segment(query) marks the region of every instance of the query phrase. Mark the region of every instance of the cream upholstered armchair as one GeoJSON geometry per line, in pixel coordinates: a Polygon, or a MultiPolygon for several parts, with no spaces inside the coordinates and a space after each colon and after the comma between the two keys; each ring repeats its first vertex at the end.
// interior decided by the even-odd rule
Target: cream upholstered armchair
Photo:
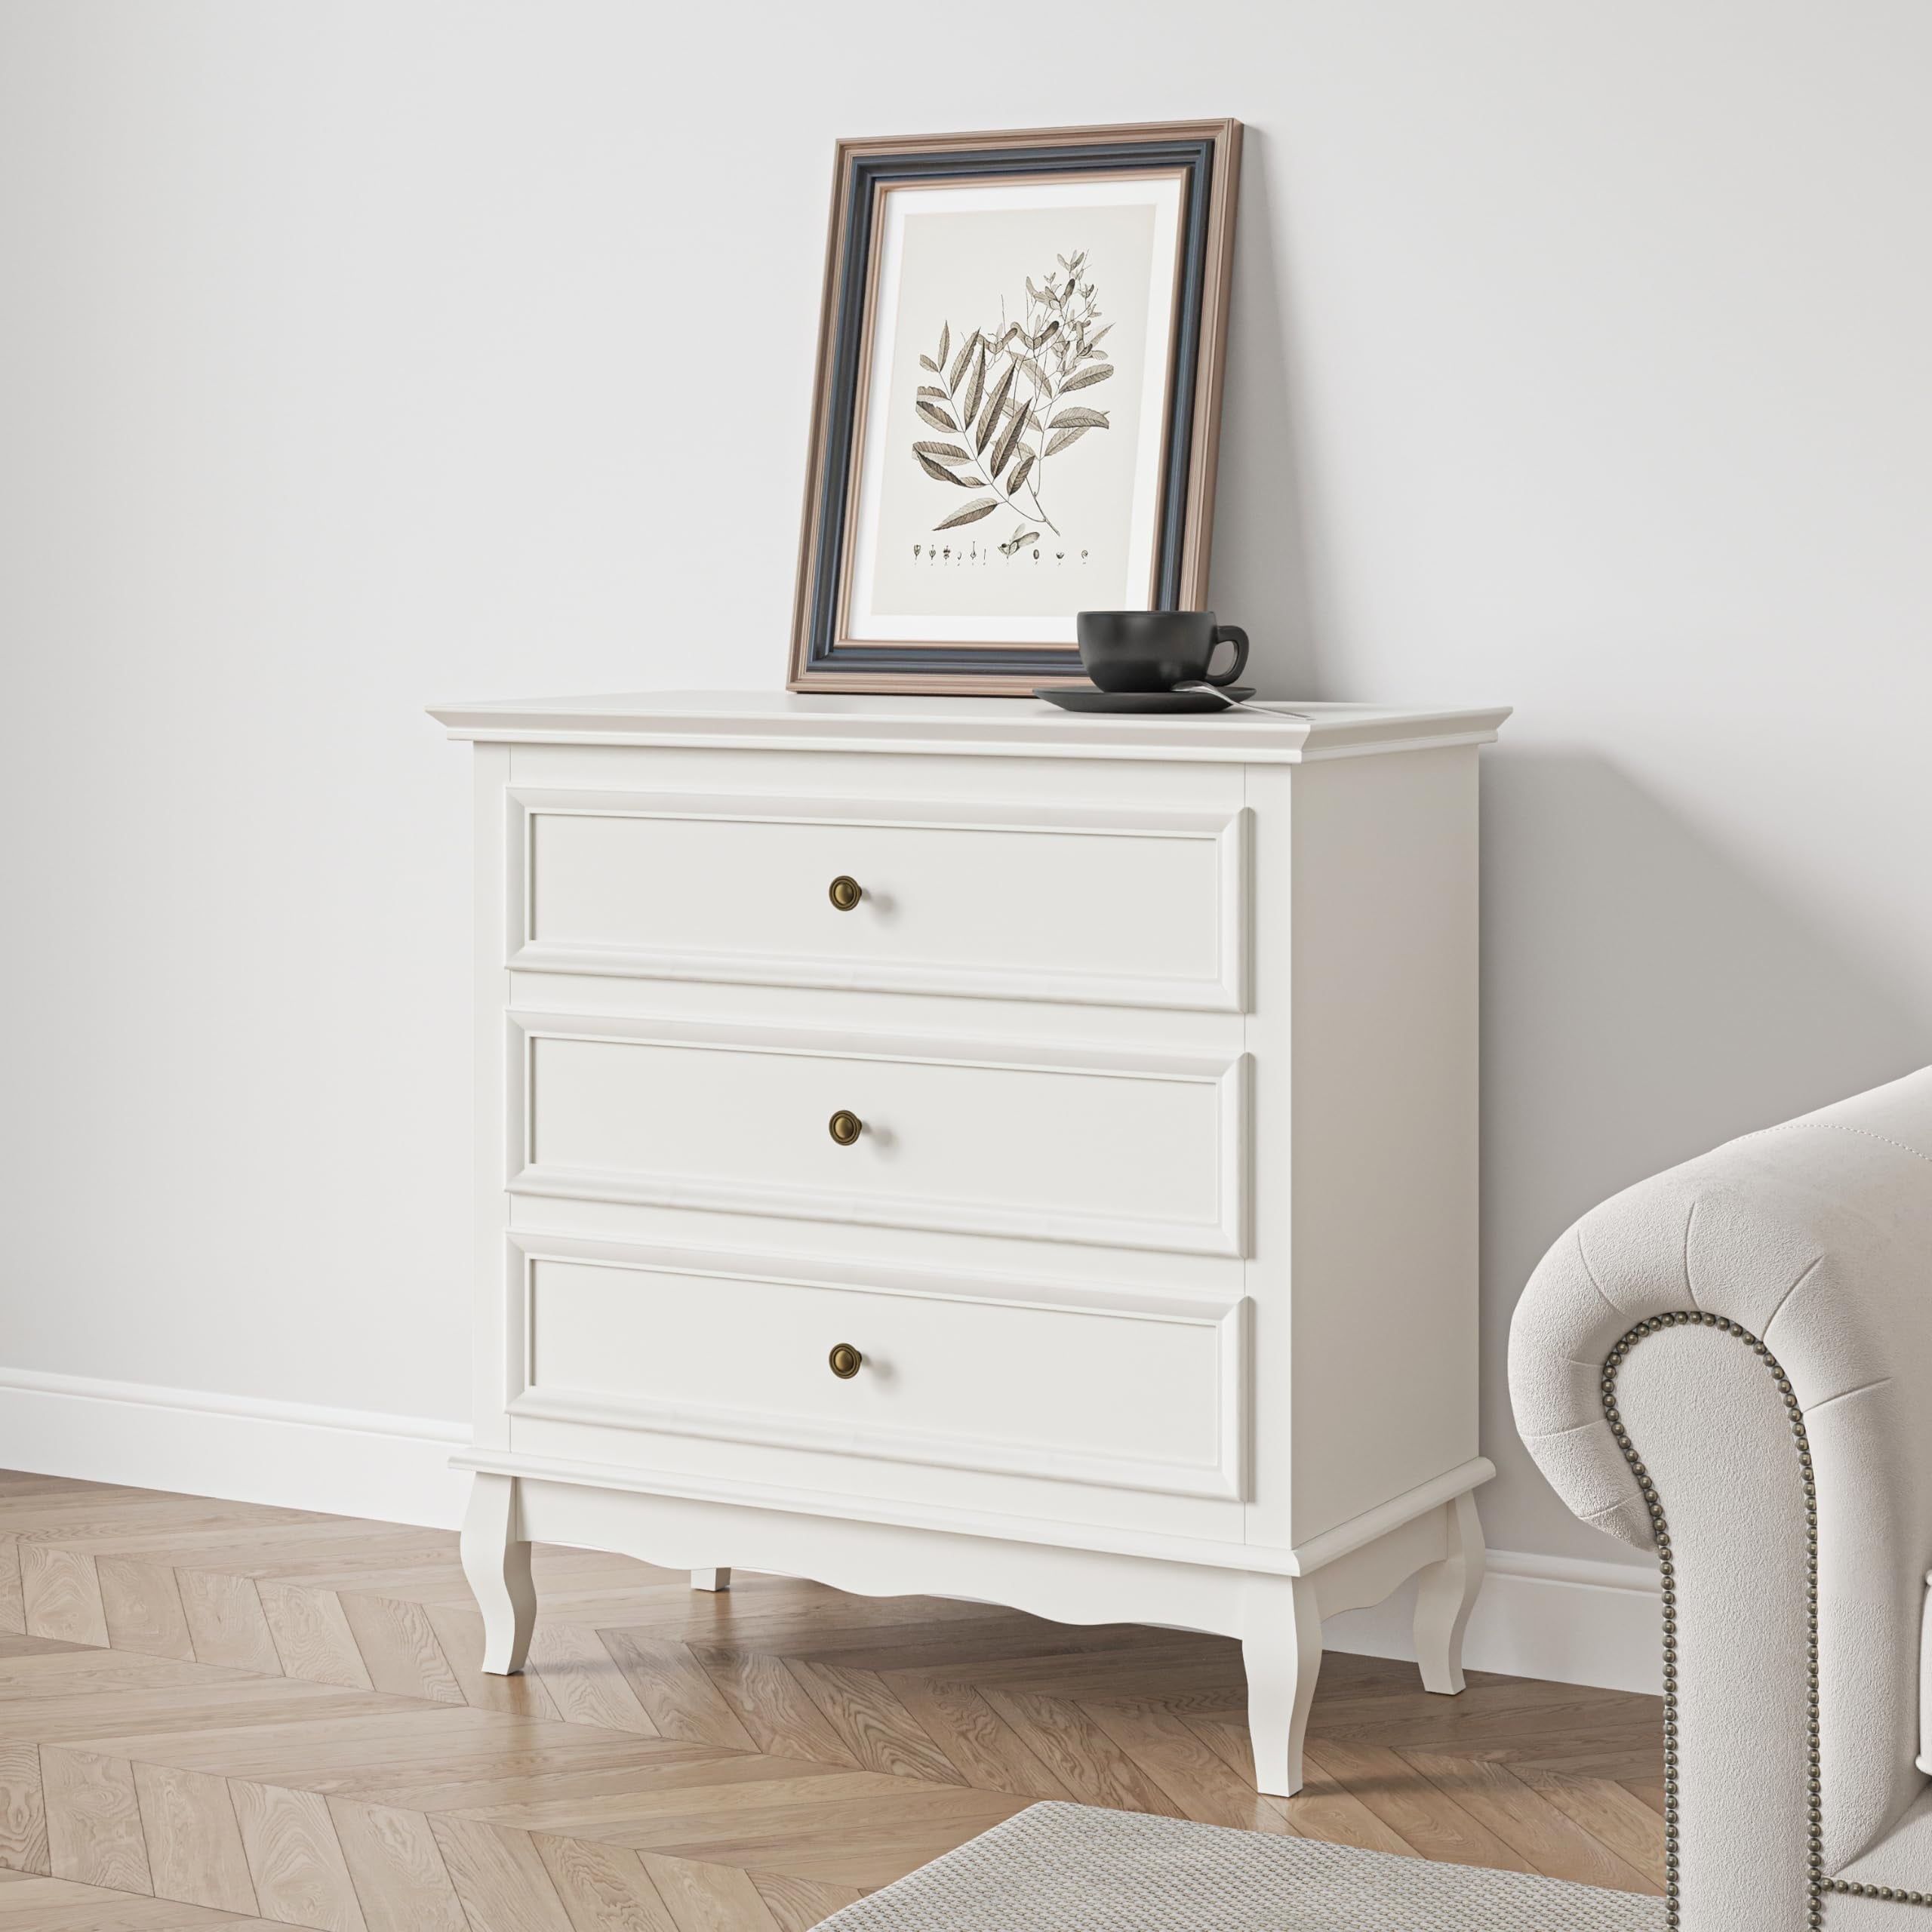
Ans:
{"type": "Polygon", "coordinates": [[[1932,1729],[1924,1730],[1921,1688],[1932,1690],[1932,1651],[1921,1660],[1932,1541],[1932,1069],[1741,1140],[1628,1189],[1583,1217],[1540,1264],[1514,1316],[1509,1377],[1517,1424],[1546,1475],[1577,1515],[1661,1559],[1671,1922],[1692,1932],[1932,1932],[1932,1729]]]}

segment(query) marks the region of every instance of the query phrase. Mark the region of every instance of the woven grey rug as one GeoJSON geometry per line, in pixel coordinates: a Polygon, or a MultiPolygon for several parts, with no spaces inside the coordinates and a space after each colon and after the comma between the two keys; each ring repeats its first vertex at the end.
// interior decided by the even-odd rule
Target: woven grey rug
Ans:
{"type": "Polygon", "coordinates": [[[819,1932],[1662,1932],[1662,1900],[1502,1871],[1426,1862],[1304,1839],[1247,1832],[1052,1801],[1034,1805],[974,1840],[823,1921],[819,1932]]]}

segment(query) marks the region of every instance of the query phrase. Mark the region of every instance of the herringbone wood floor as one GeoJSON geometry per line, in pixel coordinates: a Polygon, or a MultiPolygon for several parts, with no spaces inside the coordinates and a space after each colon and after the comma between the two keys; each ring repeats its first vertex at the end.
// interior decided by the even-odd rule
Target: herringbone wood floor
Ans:
{"type": "Polygon", "coordinates": [[[1063,1798],[1656,1892],[1662,1878],[1659,1706],[1648,1698],[1488,1676],[1453,1701],[1422,1694],[1411,1667],[1331,1654],[1314,1708],[1308,1789],[1289,1801],[1257,1798],[1249,1785],[1238,1653],[1229,1641],[1124,1626],[1072,1629],[976,1604],[848,1597],[814,1585],[742,1574],[728,1595],[693,1592],[685,1577],[616,1558],[557,1549],[537,1559],[542,1611],[529,1674],[506,1680],[478,1673],[481,1632],[447,1534],[29,1475],[0,1475],[0,1932],[154,1932],[203,1925],[297,1925],[339,1932],[796,1932],[1041,1797],[1063,1798]]]}

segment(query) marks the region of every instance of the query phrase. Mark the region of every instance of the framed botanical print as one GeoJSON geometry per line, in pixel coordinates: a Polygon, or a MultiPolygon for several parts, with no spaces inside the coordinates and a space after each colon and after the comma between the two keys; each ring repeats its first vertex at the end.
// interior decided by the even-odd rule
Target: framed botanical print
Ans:
{"type": "Polygon", "coordinates": [[[837,155],[789,676],[792,689],[1001,694],[1084,681],[1074,638],[1078,611],[1199,608],[1206,598],[1241,129],[1227,121],[841,142],[837,155]]]}

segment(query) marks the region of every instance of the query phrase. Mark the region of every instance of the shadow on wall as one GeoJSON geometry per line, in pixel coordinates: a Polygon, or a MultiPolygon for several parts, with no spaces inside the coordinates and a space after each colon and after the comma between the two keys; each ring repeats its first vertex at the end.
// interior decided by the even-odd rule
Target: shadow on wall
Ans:
{"type": "Polygon", "coordinates": [[[1309,593],[1306,537],[1289,367],[1289,325],[1275,248],[1274,198],[1269,191],[1273,144],[1263,131],[1245,128],[1223,411],[1217,481],[1217,526],[1211,594],[1217,613],[1249,629],[1254,641],[1248,678],[1265,695],[1307,694],[1320,690],[1309,593]]]}
{"type": "Polygon", "coordinates": [[[1721,1143],[1909,1072],[1932,1056],[1923,1007],[1839,943],[1801,892],[1752,872],[1600,755],[1512,752],[1506,740],[1483,758],[1484,1442],[1500,1469],[1482,1507],[1494,1546],[1551,1549],[1553,1521],[1574,1533],[1564,1546],[1578,1555],[1614,1558],[1620,1547],[1571,1519],[1549,1494],[1516,1439],[1501,1370],[1509,1319],[1528,1273],[1568,1223],[1611,1193],[1721,1143]]]}

